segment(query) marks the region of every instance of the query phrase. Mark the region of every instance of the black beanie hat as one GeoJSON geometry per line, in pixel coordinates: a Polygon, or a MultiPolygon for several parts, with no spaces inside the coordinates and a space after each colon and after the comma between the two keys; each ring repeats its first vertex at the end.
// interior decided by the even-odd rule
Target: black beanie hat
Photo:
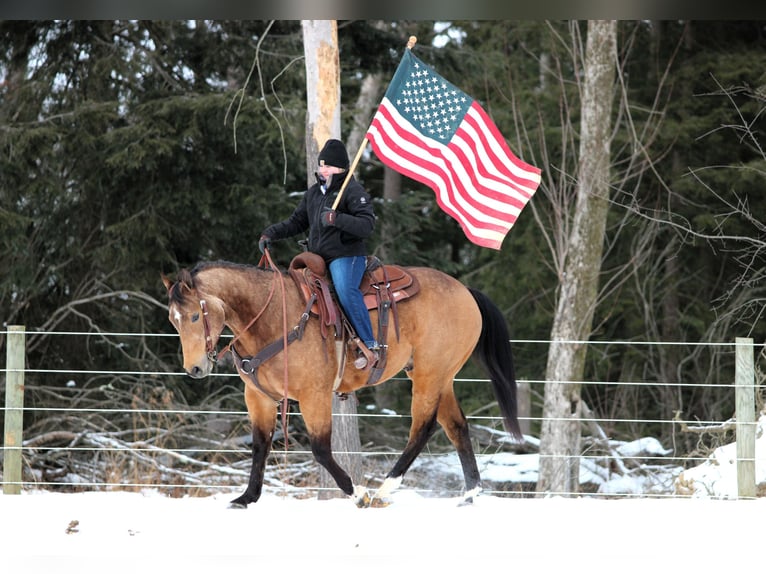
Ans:
{"type": "Polygon", "coordinates": [[[349,169],[349,158],[344,144],[340,140],[334,139],[329,139],[325,144],[318,156],[318,163],[320,166],[324,164],[344,169],[349,169]]]}

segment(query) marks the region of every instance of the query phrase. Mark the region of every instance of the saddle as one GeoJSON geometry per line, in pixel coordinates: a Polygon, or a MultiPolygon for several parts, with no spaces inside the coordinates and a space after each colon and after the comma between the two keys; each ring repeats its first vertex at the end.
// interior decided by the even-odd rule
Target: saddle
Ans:
{"type": "MultiPolygon", "coordinates": [[[[393,312],[396,336],[399,341],[398,315],[396,304],[417,294],[420,288],[417,279],[404,268],[396,265],[385,265],[376,256],[368,256],[366,270],[360,286],[368,310],[378,310],[378,339],[382,346],[382,352],[378,363],[371,371],[367,385],[376,383],[385,368],[389,319],[389,311],[393,312]]],[[[328,271],[324,259],[313,252],[303,252],[294,257],[289,266],[288,271],[301,292],[306,303],[313,301],[310,314],[319,318],[322,336],[325,340],[328,335],[328,328],[333,325],[336,339],[342,339],[347,335],[351,338],[356,338],[352,328],[344,316],[341,308],[335,299],[328,271]]]]}

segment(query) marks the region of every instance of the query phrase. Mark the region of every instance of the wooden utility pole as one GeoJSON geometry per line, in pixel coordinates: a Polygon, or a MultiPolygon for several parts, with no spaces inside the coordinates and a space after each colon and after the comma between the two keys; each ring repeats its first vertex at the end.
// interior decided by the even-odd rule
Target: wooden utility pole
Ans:
{"type": "MultiPolygon", "coordinates": [[[[307,185],[311,186],[317,166],[317,155],[327,139],[341,139],[340,110],[340,68],[336,21],[332,20],[302,20],[307,86],[306,152],[307,156],[307,185]]],[[[333,395],[332,447],[336,460],[348,472],[355,484],[360,484],[363,477],[361,463],[361,445],[356,414],[356,396],[352,393],[343,400],[333,395]]],[[[329,498],[342,493],[325,468],[320,468],[320,483],[324,490],[320,491],[319,498],[329,498]]]]}

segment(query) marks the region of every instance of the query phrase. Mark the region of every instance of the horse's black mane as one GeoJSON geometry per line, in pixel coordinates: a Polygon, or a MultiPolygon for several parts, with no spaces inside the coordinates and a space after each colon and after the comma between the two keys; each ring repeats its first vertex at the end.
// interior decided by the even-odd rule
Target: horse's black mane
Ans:
{"type": "Polygon", "coordinates": [[[260,269],[257,267],[252,265],[232,262],[224,260],[218,260],[214,261],[199,261],[190,271],[192,277],[196,277],[201,272],[207,269],[214,268],[219,268],[236,269],[246,271],[260,269]]]}
{"type": "Polygon", "coordinates": [[[184,283],[190,287],[194,287],[194,279],[202,272],[209,269],[230,269],[248,272],[273,272],[273,269],[266,267],[262,267],[246,264],[232,262],[223,260],[216,260],[214,261],[201,261],[195,264],[191,270],[184,268],[179,271],[176,281],[169,290],[169,297],[172,302],[179,303],[183,303],[184,299],[184,290],[180,289],[180,284],[184,283]]]}

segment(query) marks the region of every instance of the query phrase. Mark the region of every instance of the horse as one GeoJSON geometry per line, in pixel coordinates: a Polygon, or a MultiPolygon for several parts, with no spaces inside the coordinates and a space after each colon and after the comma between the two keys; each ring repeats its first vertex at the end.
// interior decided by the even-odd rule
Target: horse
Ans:
{"type": "MultiPolygon", "coordinates": [[[[199,263],[193,269],[181,268],[174,281],[161,275],[168,294],[168,318],[180,337],[184,371],[195,380],[209,376],[219,355],[229,350],[238,357],[253,357],[270,345],[275,356],[257,363],[257,377],[237,369],[245,384],[244,397],[252,430],[252,465],[246,492],[229,503],[232,508],[244,508],[260,499],[265,467],[277,421],[277,404],[288,399],[297,401],[305,424],[314,460],[328,471],[340,489],[360,507],[386,503],[440,424],[458,454],[465,484],[462,503],[470,504],[482,489],[480,475],[470,439],[468,423],[453,391],[454,376],[472,356],[488,373],[506,431],[518,442],[522,437],[517,416],[517,395],[513,360],[506,322],[499,308],[481,291],[468,287],[446,273],[427,267],[404,267],[419,283],[420,291],[410,299],[397,303],[397,330],[387,335],[385,368],[375,384],[381,384],[403,371],[412,382],[411,423],[407,444],[375,494],[368,493],[367,486],[356,484],[334,459],[331,447],[333,393],[349,394],[367,385],[370,372],[353,367],[353,353],[342,352],[343,345],[328,345],[319,320],[306,311],[305,299],[296,283],[276,265],[266,266],[254,266],[223,261],[199,263]],[[234,336],[229,346],[217,354],[217,341],[226,327],[234,336]]],[[[376,326],[379,310],[371,309],[371,322],[376,326]]]]}

